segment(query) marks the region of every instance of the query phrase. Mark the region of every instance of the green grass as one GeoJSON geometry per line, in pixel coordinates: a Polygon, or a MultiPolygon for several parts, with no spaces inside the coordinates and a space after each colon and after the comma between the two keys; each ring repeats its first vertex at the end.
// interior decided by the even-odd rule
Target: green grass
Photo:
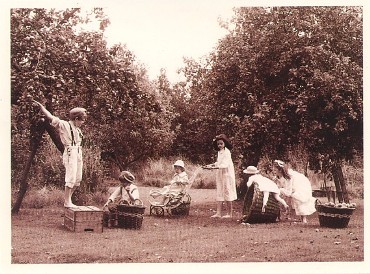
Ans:
{"type": "MultiPolygon", "coordinates": [[[[190,194],[192,198],[190,215],[186,217],[172,217],[166,216],[162,218],[150,216],[147,200],[150,188],[140,187],[141,196],[147,207],[144,217],[143,225],[140,230],[131,230],[116,228],[104,228],[103,233],[91,233],[87,232],[75,233],[67,230],[62,224],[63,207],[47,206],[38,209],[32,208],[22,208],[18,215],[12,216],[11,243],[11,264],[47,264],[70,263],[147,263],[248,262],[359,262],[364,260],[364,238],[363,205],[362,200],[356,200],[358,207],[352,217],[348,227],[343,229],[320,228],[317,213],[310,216],[308,225],[286,221],[269,224],[253,224],[246,226],[240,224],[242,202],[235,202],[235,213],[233,219],[215,219],[209,218],[214,212],[216,205],[215,200],[215,190],[203,189],[191,189],[190,194]]],[[[98,203],[94,205],[99,207],[103,205],[98,203]]]]}

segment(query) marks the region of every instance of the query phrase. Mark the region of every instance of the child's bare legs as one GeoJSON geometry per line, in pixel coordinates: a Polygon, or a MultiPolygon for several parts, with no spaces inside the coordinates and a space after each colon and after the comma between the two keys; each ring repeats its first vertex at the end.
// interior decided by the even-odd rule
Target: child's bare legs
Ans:
{"type": "Polygon", "coordinates": [[[72,203],[72,199],[71,198],[73,193],[76,189],[76,187],[71,188],[67,186],[65,186],[64,199],[64,206],[67,207],[74,207],[76,206],[72,203]]]}
{"type": "Polygon", "coordinates": [[[302,223],[307,224],[307,216],[303,215],[301,216],[302,222],[302,223]]]}
{"type": "Polygon", "coordinates": [[[221,217],[221,213],[222,207],[223,202],[222,201],[218,201],[217,204],[217,209],[216,214],[212,215],[211,218],[220,217],[221,217]]]}
{"type": "Polygon", "coordinates": [[[265,210],[268,200],[269,196],[269,192],[268,191],[264,191],[263,194],[263,199],[262,210],[260,211],[265,212],[265,210]]]}
{"type": "Polygon", "coordinates": [[[226,201],[227,213],[227,214],[222,217],[224,218],[228,218],[232,217],[233,204],[232,201],[226,201]]]}

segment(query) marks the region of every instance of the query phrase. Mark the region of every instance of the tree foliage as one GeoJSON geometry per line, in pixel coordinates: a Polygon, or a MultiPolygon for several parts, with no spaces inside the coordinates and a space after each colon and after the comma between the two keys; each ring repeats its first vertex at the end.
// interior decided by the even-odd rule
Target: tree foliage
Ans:
{"type": "MultiPolygon", "coordinates": [[[[233,19],[223,25],[230,31],[209,55],[198,61],[188,58],[184,59],[184,66],[181,71],[187,80],[171,85],[164,69],[155,82],[149,81],[144,67],[136,62],[134,53],[121,44],[108,48],[104,39],[104,29],[110,22],[101,9],[94,9],[90,15],[84,17],[80,9],[55,10],[35,9],[13,9],[11,13],[12,87],[12,151],[23,151],[30,134],[30,124],[36,113],[27,100],[30,96],[43,102],[53,113],[64,118],[70,108],[79,105],[88,109],[90,119],[86,125],[87,145],[100,147],[103,152],[104,159],[113,159],[122,170],[139,159],[159,155],[180,154],[194,161],[208,162],[214,135],[221,133],[227,134],[234,144],[233,157],[241,166],[257,165],[263,155],[284,159],[289,151],[299,148],[303,149],[310,155],[310,164],[316,168],[321,168],[323,163],[334,163],[335,169],[340,171],[337,164],[343,159],[350,159],[354,153],[363,153],[363,18],[361,7],[236,7],[233,19]],[[92,17],[99,21],[99,30],[87,30],[79,27],[91,21],[92,17]]],[[[12,152],[12,160],[22,157],[12,152]]],[[[14,163],[14,170],[22,160],[14,163]]]]}
{"type": "MultiPolygon", "coordinates": [[[[362,42],[362,9],[357,7],[277,7],[269,8],[245,7],[235,9],[235,15],[230,25],[229,34],[220,41],[215,51],[210,54],[207,65],[197,69],[203,73],[193,79],[188,79],[188,83],[198,83],[191,91],[191,96],[201,98],[197,107],[208,105],[201,116],[203,120],[210,120],[217,125],[217,131],[223,131],[234,139],[235,147],[243,158],[244,165],[257,164],[262,155],[268,154],[272,157],[285,157],[287,151],[302,144],[317,162],[324,156],[331,159],[339,159],[350,158],[355,150],[362,151],[362,125],[363,121],[362,100],[362,42]]],[[[188,70],[195,66],[188,64],[188,70]]]]}
{"type": "Polygon", "coordinates": [[[109,22],[102,9],[93,9],[88,15],[79,9],[54,10],[40,9],[11,9],[11,93],[12,115],[12,156],[14,160],[14,168],[20,168],[22,161],[22,154],[17,155],[17,151],[26,151],[30,138],[30,125],[39,112],[30,103],[29,98],[33,98],[43,103],[54,114],[64,119],[68,119],[68,110],[76,106],[86,107],[89,117],[88,122],[84,125],[85,145],[100,148],[105,159],[113,160],[122,170],[139,159],[149,157],[166,149],[166,144],[171,142],[172,134],[169,128],[171,119],[161,106],[159,100],[149,88],[151,87],[144,68],[136,62],[134,53],[121,44],[108,48],[104,36],[104,31],[109,22]],[[99,28],[88,27],[91,22],[99,22],[99,28]]]}

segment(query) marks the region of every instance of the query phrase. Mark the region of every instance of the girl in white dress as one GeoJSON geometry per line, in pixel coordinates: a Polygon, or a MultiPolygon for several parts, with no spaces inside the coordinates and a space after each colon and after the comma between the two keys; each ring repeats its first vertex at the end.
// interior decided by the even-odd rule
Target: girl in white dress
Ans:
{"type": "Polygon", "coordinates": [[[276,172],[277,176],[283,178],[285,181],[285,186],[282,188],[280,188],[280,192],[284,195],[291,198],[292,204],[292,208],[294,208],[297,216],[301,216],[302,223],[307,223],[307,216],[312,214],[316,211],[315,207],[315,203],[316,199],[312,195],[312,189],[311,184],[309,180],[305,175],[293,170],[294,169],[288,168],[287,164],[279,160],[275,160],[274,165],[276,172]]]}
{"type": "Polygon", "coordinates": [[[265,212],[265,210],[268,200],[270,192],[271,193],[273,193],[274,198],[284,206],[285,210],[288,210],[288,206],[284,199],[283,200],[280,196],[280,191],[276,183],[274,182],[270,179],[260,174],[259,175],[259,171],[256,167],[252,166],[248,166],[247,169],[243,170],[243,174],[244,173],[248,175],[252,175],[248,178],[247,186],[250,187],[253,183],[257,183],[260,191],[263,192],[263,197],[262,212],[265,212]]]}
{"type": "Polygon", "coordinates": [[[237,200],[234,165],[231,156],[231,152],[232,146],[225,134],[217,135],[213,142],[214,148],[218,151],[217,158],[217,162],[208,166],[208,168],[217,169],[216,180],[216,188],[217,194],[216,193],[217,208],[216,213],[210,217],[215,218],[213,217],[231,218],[232,216],[233,206],[232,201],[237,200]],[[227,209],[227,213],[223,216],[221,215],[222,207],[223,202],[226,202],[227,209]]]}

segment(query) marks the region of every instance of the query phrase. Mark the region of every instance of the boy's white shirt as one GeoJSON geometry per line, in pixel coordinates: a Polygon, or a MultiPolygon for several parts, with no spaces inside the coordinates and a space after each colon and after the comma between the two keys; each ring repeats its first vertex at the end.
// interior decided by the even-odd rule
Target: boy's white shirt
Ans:
{"type": "MultiPolygon", "coordinates": [[[[121,186],[120,186],[115,189],[115,190],[110,196],[108,199],[108,200],[112,200],[114,202],[118,202],[121,200],[125,200],[130,201],[131,199],[127,193],[123,186],[121,192],[121,186]]],[[[129,187],[129,191],[131,195],[134,199],[139,199],[139,193],[138,188],[136,185],[132,184],[129,187]]]]}
{"type": "Polygon", "coordinates": [[[71,127],[73,132],[73,137],[76,145],[81,145],[81,140],[82,142],[81,135],[82,135],[80,129],[75,126],[73,122],[74,121],[68,121],[70,122],[61,119],[55,116],[52,116],[51,125],[56,128],[59,132],[61,140],[64,146],[68,146],[72,145],[72,142],[71,127]]]}

